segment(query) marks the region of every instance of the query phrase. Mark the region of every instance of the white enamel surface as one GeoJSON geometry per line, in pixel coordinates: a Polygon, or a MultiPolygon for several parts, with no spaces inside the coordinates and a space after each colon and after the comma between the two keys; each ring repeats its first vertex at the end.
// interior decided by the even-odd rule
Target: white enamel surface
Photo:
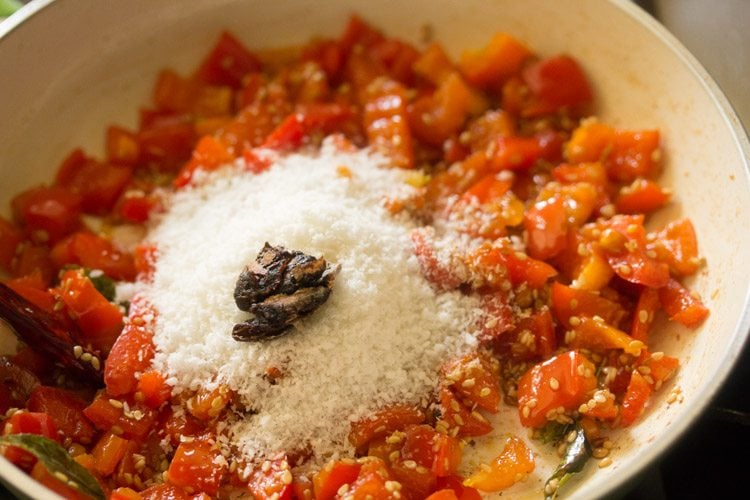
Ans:
{"type": "MultiPolygon", "coordinates": [[[[5,213],[9,197],[24,187],[50,179],[54,167],[71,148],[80,145],[95,153],[102,149],[104,126],[113,123],[135,126],[138,106],[147,102],[157,70],[167,65],[185,71],[193,67],[222,29],[232,30],[251,47],[269,47],[303,42],[313,35],[338,35],[350,13],[355,11],[390,34],[417,41],[421,26],[431,23],[436,37],[456,56],[462,48],[482,46],[497,30],[511,32],[544,56],[566,51],[579,59],[595,84],[601,119],[619,126],[662,130],[667,161],[663,182],[674,189],[675,201],[654,223],[685,214],[693,220],[707,265],[691,283],[712,310],[709,320],[695,333],[669,326],[656,334],[655,349],[680,357],[684,365],[673,383],[683,390],[685,402],[668,406],[665,401],[671,385],[658,394],[639,425],[618,434],[611,467],[599,471],[593,462],[578,479],[567,484],[564,498],[590,498],[614,492],[650,464],[692,424],[725,379],[744,342],[748,328],[747,304],[750,263],[742,251],[750,246],[748,195],[748,142],[735,115],[697,62],[657,23],[628,2],[591,0],[402,1],[330,2],[279,0],[105,1],[59,0],[32,4],[0,27],[0,206],[5,213]]],[[[504,496],[540,498],[544,477],[554,465],[555,457],[545,458],[537,445],[537,469],[527,481],[506,492],[504,496]]],[[[43,496],[38,486],[2,461],[0,475],[35,499],[43,496]]],[[[505,411],[497,435],[510,432],[525,436],[512,411],[505,411]]],[[[491,439],[480,447],[485,454],[495,453],[491,439]]]]}

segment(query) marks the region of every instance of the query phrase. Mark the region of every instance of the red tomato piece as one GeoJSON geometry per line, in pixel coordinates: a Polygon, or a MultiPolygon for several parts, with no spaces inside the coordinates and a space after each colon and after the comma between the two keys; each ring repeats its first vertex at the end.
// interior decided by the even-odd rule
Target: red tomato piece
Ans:
{"type": "Polygon", "coordinates": [[[339,104],[317,104],[313,103],[298,107],[297,111],[288,116],[266,139],[261,147],[278,150],[298,149],[314,133],[328,134],[333,132],[353,115],[350,108],[339,104]]]}
{"type": "Polygon", "coordinates": [[[473,411],[461,402],[451,390],[447,388],[442,388],[439,393],[439,398],[441,418],[437,425],[444,427],[449,434],[459,437],[468,437],[485,435],[492,431],[492,427],[485,417],[481,415],[478,411],[473,411]]]}
{"type": "Polygon", "coordinates": [[[493,413],[497,412],[501,400],[499,366],[490,356],[479,352],[475,352],[446,363],[441,369],[443,382],[465,401],[469,401],[478,407],[493,413]]]}
{"type": "Polygon", "coordinates": [[[144,500],[207,500],[204,494],[195,495],[189,494],[181,487],[175,485],[163,483],[148,488],[140,492],[141,498],[144,500]]]}
{"type": "Polygon", "coordinates": [[[437,433],[434,438],[433,450],[434,454],[432,469],[437,478],[441,478],[452,475],[456,473],[461,462],[463,453],[461,444],[457,439],[445,434],[437,433]]]}
{"type": "Polygon", "coordinates": [[[11,266],[19,245],[23,239],[22,232],[9,221],[0,215],[0,270],[7,272],[11,272],[11,266]]]}
{"type": "Polygon", "coordinates": [[[415,254],[420,265],[422,273],[428,281],[440,290],[448,290],[457,288],[462,282],[460,277],[450,268],[450,264],[440,259],[434,239],[435,235],[433,230],[425,228],[420,228],[412,231],[410,235],[415,254]]]}
{"type": "Polygon", "coordinates": [[[83,444],[91,444],[95,433],[95,429],[84,416],[83,411],[86,407],[86,402],[77,395],[70,391],[53,387],[39,385],[31,394],[26,407],[31,411],[44,413],[50,416],[58,430],[66,437],[83,444]]]}
{"type": "Polygon", "coordinates": [[[365,446],[374,438],[387,435],[393,432],[402,430],[409,425],[422,423],[425,419],[423,411],[411,405],[401,404],[397,404],[382,408],[374,413],[371,417],[361,420],[352,423],[350,432],[348,438],[350,443],[358,450],[365,446]]]}
{"type": "Polygon", "coordinates": [[[249,491],[253,494],[255,498],[263,500],[277,499],[282,500],[291,500],[293,488],[293,476],[288,464],[287,459],[283,456],[273,460],[267,461],[268,467],[256,468],[251,475],[248,485],[249,491]]]}
{"type": "Polygon", "coordinates": [[[77,232],[58,243],[53,249],[50,256],[55,265],[61,268],[70,264],[76,264],[85,268],[100,270],[113,279],[120,281],[133,281],[136,275],[136,271],[132,255],[119,250],[107,239],[88,232],[77,232]]]}
{"type": "Polygon", "coordinates": [[[485,344],[491,346],[507,332],[514,328],[515,317],[512,309],[504,293],[493,293],[489,294],[482,294],[480,298],[481,301],[480,306],[482,313],[478,320],[479,322],[478,327],[481,333],[480,340],[485,344]]]}
{"type": "Polygon", "coordinates": [[[221,455],[219,450],[214,450],[212,445],[208,442],[203,440],[195,440],[188,442],[184,442],[179,445],[169,466],[167,473],[167,478],[170,483],[185,488],[191,488],[195,491],[201,491],[213,496],[217,494],[226,470],[226,463],[219,460],[221,455]]]}
{"type": "Polygon", "coordinates": [[[104,380],[109,393],[116,396],[132,393],[137,387],[136,373],[142,373],[149,369],[155,350],[153,342],[153,325],[154,311],[149,305],[141,301],[134,301],[131,305],[131,312],[128,321],[115,342],[105,362],[104,375],[104,380]]]}
{"type": "Polygon", "coordinates": [[[469,268],[485,281],[485,277],[492,277],[485,285],[497,290],[507,290],[507,282],[516,287],[525,283],[531,288],[540,288],[552,277],[558,272],[551,266],[539,260],[531,258],[524,254],[518,253],[507,247],[494,245],[490,243],[484,243],[468,256],[466,261],[469,268]]]}
{"type": "Polygon", "coordinates": [[[82,151],[79,149],[70,154],[59,168],[56,179],[56,184],[75,194],[79,195],[81,199],[81,207],[84,212],[102,215],[108,213],[112,208],[125,187],[131,181],[132,173],[130,167],[103,163],[84,155],[82,151]]]}
{"type": "Polygon", "coordinates": [[[528,360],[536,358],[548,358],[557,349],[557,340],[552,316],[549,309],[545,307],[538,311],[533,312],[530,316],[521,318],[516,323],[512,331],[498,339],[493,346],[495,351],[508,355],[516,359],[528,360]]]}
{"type": "Polygon", "coordinates": [[[686,276],[694,274],[699,268],[701,264],[698,253],[698,245],[694,227],[689,219],[682,219],[668,223],[666,227],[657,233],[657,237],[654,246],[655,250],[661,259],[667,262],[671,270],[680,276],[686,276]]]}
{"type": "Polygon", "coordinates": [[[362,465],[352,460],[339,460],[330,462],[313,476],[313,484],[314,498],[317,500],[331,500],[335,498],[339,489],[345,484],[351,484],[357,479],[362,465]]]}
{"type": "Polygon", "coordinates": [[[13,262],[13,276],[17,278],[32,278],[40,279],[45,286],[50,285],[56,274],[55,266],[50,257],[50,252],[47,246],[33,244],[27,241],[22,243],[18,248],[18,252],[13,262]]]}
{"type": "Polygon", "coordinates": [[[645,408],[652,391],[651,387],[642,375],[637,370],[633,370],[621,407],[621,424],[626,427],[635,422],[641,415],[645,408]]]}
{"type": "Polygon", "coordinates": [[[426,500],[458,500],[458,497],[453,489],[443,489],[435,492],[430,495],[426,500]]]}
{"type": "Polygon", "coordinates": [[[705,307],[700,298],[692,293],[678,282],[671,278],[666,285],[658,290],[660,302],[662,307],[671,320],[682,324],[690,328],[696,328],[706,319],[709,314],[709,310],[705,307]]]}
{"type": "Polygon", "coordinates": [[[587,78],[580,66],[574,59],[566,55],[559,55],[540,60],[527,66],[522,73],[522,78],[533,96],[529,105],[523,111],[523,116],[538,116],[555,112],[563,108],[573,108],[592,102],[593,94],[587,78]]]}
{"type": "Polygon", "coordinates": [[[96,348],[104,352],[108,352],[123,329],[123,315],[120,308],[108,301],[95,287],[89,278],[84,275],[79,269],[62,272],[60,286],[53,291],[64,304],[84,338],[96,348]]]}
{"type": "Polygon", "coordinates": [[[454,475],[446,477],[439,477],[437,481],[437,489],[448,489],[453,491],[458,499],[459,500],[481,500],[481,496],[476,489],[463,485],[463,481],[461,477],[454,475]]]}
{"type": "Polygon", "coordinates": [[[159,202],[157,198],[140,191],[126,191],[119,204],[119,215],[126,221],[136,223],[142,223],[147,221],[152,213],[159,207],[159,202]]]}
{"type": "Polygon", "coordinates": [[[40,186],[25,191],[15,196],[11,202],[15,219],[28,233],[34,241],[45,243],[49,242],[54,243],[78,227],[82,201],[80,196],[65,189],[57,186],[49,187],[40,186]]]}
{"type": "Polygon", "coordinates": [[[464,481],[464,485],[486,492],[495,492],[508,488],[533,471],[535,467],[535,463],[532,451],[520,438],[513,436],[508,438],[502,452],[489,463],[490,470],[481,469],[473,474],[464,481]]]}
{"type": "MultiPolygon", "coordinates": [[[[24,433],[40,435],[59,442],[60,437],[52,419],[49,415],[42,413],[24,411],[15,413],[6,421],[3,435],[24,433]]],[[[5,458],[22,468],[29,470],[36,462],[36,458],[31,454],[17,447],[8,447],[5,451],[5,458]]]]}
{"type": "Polygon", "coordinates": [[[121,487],[112,491],[109,497],[109,500],[142,500],[143,498],[139,493],[132,489],[127,487],[121,487]]]}
{"type": "Polygon", "coordinates": [[[633,316],[630,333],[632,338],[648,344],[649,331],[654,319],[655,314],[660,306],[658,290],[645,287],[641,291],[639,297],[633,316]]]}
{"type": "Polygon", "coordinates": [[[414,462],[404,459],[400,459],[391,464],[390,468],[393,478],[401,484],[404,495],[410,498],[426,498],[435,488],[437,479],[434,473],[431,469],[418,465],[414,468],[414,462]]]}
{"type": "Polygon", "coordinates": [[[231,33],[224,31],[211,51],[201,64],[196,74],[196,78],[214,85],[226,85],[236,88],[240,88],[243,79],[247,74],[261,70],[262,65],[258,58],[252,53],[236,38],[231,33]]]}
{"type": "Polygon", "coordinates": [[[134,166],[139,161],[140,155],[140,148],[136,134],[123,128],[116,126],[107,127],[105,145],[107,162],[112,164],[130,166],[134,166]]]}
{"type": "Polygon", "coordinates": [[[567,242],[567,216],[563,199],[559,197],[554,197],[549,199],[536,202],[526,213],[524,220],[524,226],[528,237],[527,248],[530,255],[535,258],[543,260],[551,258],[563,251],[567,242]]]}
{"type": "Polygon", "coordinates": [[[527,427],[539,428],[545,424],[549,419],[551,412],[561,408],[565,411],[576,410],[588,397],[589,392],[595,389],[597,385],[595,373],[596,369],[593,363],[577,351],[568,351],[535,365],[524,374],[519,381],[518,390],[518,406],[521,423],[527,427]]]}
{"type": "Polygon", "coordinates": [[[47,469],[41,462],[37,462],[30,473],[31,477],[44,486],[63,498],[70,500],[90,500],[91,496],[81,493],[78,489],[74,488],[63,482],[58,478],[47,470],[47,469]]]}
{"type": "Polygon", "coordinates": [[[490,163],[494,171],[506,170],[519,171],[526,171],[536,163],[542,156],[543,150],[536,137],[500,136],[495,141],[495,153],[490,158],[490,163]]]}
{"type": "Polygon", "coordinates": [[[157,116],[147,127],[143,127],[138,133],[138,140],[141,152],[141,164],[145,167],[155,168],[160,171],[169,172],[176,172],[190,157],[197,138],[192,123],[188,117],[173,114],[169,115],[157,116]]]}

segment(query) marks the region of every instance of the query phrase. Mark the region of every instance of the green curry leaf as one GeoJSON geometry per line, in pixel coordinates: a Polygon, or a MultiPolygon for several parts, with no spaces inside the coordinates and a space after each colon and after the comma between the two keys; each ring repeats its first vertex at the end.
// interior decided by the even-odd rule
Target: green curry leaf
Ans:
{"type": "Polygon", "coordinates": [[[581,471],[588,460],[591,456],[592,452],[591,447],[586,438],[582,427],[577,426],[573,432],[575,432],[575,438],[568,445],[562,461],[548,480],[545,485],[545,500],[553,500],[556,496],[560,488],[572,475],[581,471]]]}
{"type": "Polygon", "coordinates": [[[34,455],[52,474],[59,473],[67,477],[67,484],[81,492],[97,500],[104,500],[105,496],[98,482],[90,472],[78,463],[56,442],[48,438],[32,434],[13,434],[0,437],[0,445],[16,446],[34,455]]]}

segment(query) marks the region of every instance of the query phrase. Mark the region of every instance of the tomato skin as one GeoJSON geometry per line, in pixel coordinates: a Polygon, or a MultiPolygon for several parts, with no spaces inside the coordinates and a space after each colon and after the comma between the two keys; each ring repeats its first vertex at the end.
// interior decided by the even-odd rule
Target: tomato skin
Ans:
{"type": "Polygon", "coordinates": [[[185,488],[191,488],[195,491],[201,491],[213,496],[217,494],[222,479],[225,473],[226,466],[213,462],[222,454],[217,450],[212,450],[212,445],[206,441],[197,439],[189,442],[183,442],[178,446],[167,472],[167,478],[170,483],[185,488]]]}
{"type": "Polygon", "coordinates": [[[77,228],[81,211],[81,197],[61,187],[56,186],[50,187],[40,186],[25,191],[15,196],[11,202],[15,220],[25,229],[34,241],[54,243],[77,228]]]}
{"type": "Polygon", "coordinates": [[[568,351],[533,366],[519,379],[518,392],[518,406],[521,423],[527,427],[539,428],[547,422],[547,413],[551,410],[561,407],[567,411],[578,409],[581,403],[585,402],[589,392],[596,388],[597,382],[595,375],[596,369],[592,362],[576,351],[568,351]],[[557,389],[551,388],[550,381],[554,378],[557,382],[557,389]],[[536,402],[529,405],[532,400],[536,402]]]}
{"type": "Polygon", "coordinates": [[[486,492],[493,492],[508,488],[517,482],[519,477],[531,473],[535,467],[533,453],[520,438],[513,436],[508,438],[502,452],[489,463],[490,470],[479,470],[464,481],[464,485],[486,492]]]}
{"type": "Polygon", "coordinates": [[[39,385],[31,394],[26,407],[31,411],[44,413],[50,416],[58,430],[66,437],[83,444],[91,443],[95,434],[95,429],[85,417],[83,412],[87,403],[77,395],[67,390],[39,385]]]}

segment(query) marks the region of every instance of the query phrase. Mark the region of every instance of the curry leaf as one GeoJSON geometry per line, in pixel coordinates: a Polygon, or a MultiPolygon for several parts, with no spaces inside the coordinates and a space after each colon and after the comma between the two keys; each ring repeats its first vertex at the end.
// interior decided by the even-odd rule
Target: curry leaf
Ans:
{"type": "Polygon", "coordinates": [[[545,500],[551,500],[555,498],[560,488],[573,474],[581,471],[592,454],[591,447],[586,438],[582,427],[577,426],[573,432],[575,432],[575,438],[568,444],[565,454],[561,463],[547,481],[545,485],[545,500]]]}
{"type": "Polygon", "coordinates": [[[67,478],[66,484],[91,497],[98,500],[103,500],[105,496],[98,482],[90,472],[78,463],[57,443],[49,438],[32,434],[13,434],[0,437],[0,445],[16,446],[34,455],[48,470],[51,474],[56,475],[60,480],[59,473],[67,478]]]}

